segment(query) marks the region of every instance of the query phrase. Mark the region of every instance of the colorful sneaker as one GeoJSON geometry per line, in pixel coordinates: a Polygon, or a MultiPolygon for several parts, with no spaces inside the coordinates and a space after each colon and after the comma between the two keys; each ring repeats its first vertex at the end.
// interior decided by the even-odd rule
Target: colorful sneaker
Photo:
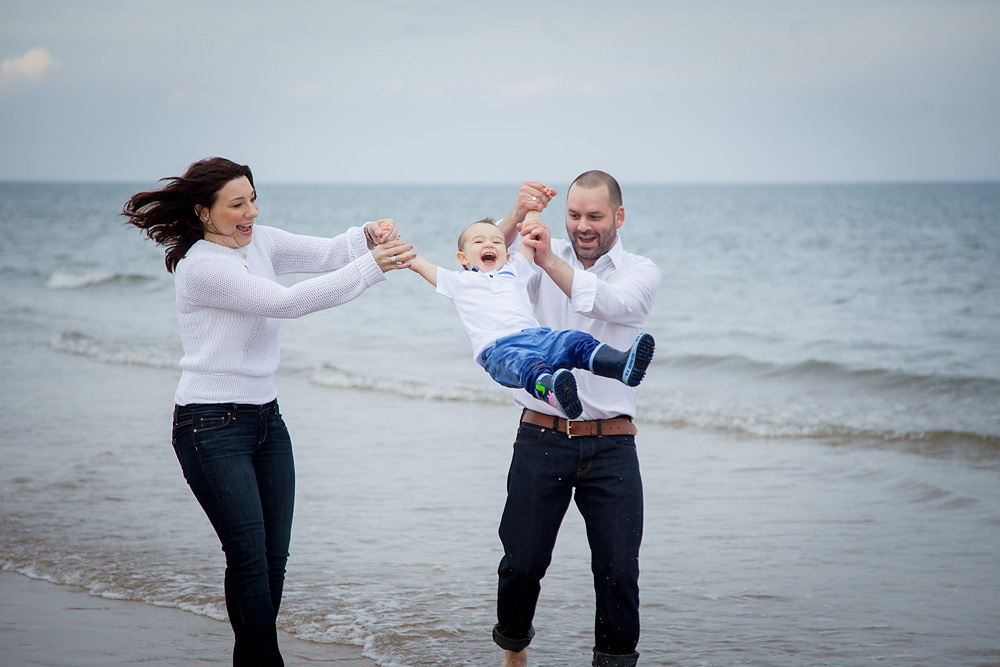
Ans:
{"type": "Polygon", "coordinates": [[[582,412],[582,405],[578,397],[576,380],[571,371],[567,369],[559,369],[553,376],[553,390],[547,398],[548,402],[559,409],[570,419],[578,418],[582,412]]]}
{"type": "Polygon", "coordinates": [[[553,391],[553,376],[549,373],[545,373],[536,378],[532,394],[537,400],[548,401],[548,395],[553,391]]]}
{"type": "Polygon", "coordinates": [[[654,338],[649,333],[640,332],[635,339],[629,353],[621,379],[627,386],[634,387],[640,384],[653,357],[655,346],[654,338]]]}

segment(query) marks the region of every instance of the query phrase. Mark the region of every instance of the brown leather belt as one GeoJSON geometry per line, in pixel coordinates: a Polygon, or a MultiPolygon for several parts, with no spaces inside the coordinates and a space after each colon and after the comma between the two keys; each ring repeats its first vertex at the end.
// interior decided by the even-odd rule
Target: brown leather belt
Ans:
{"type": "Polygon", "coordinates": [[[551,429],[565,434],[569,437],[595,437],[615,435],[634,435],[638,432],[630,416],[621,416],[609,419],[584,421],[580,420],[568,420],[527,409],[524,409],[520,422],[551,429]]]}

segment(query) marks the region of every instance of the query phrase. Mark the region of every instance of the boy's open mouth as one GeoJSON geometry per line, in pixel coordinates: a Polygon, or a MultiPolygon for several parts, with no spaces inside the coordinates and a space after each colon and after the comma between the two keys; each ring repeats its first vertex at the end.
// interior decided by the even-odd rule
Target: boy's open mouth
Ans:
{"type": "Polygon", "coordinates": [[[492,250],[484,250],[481,255],[481,259],[484,264],[488,265],[492,264],[496,262],[498,257],[496,252],[492,250]]]}

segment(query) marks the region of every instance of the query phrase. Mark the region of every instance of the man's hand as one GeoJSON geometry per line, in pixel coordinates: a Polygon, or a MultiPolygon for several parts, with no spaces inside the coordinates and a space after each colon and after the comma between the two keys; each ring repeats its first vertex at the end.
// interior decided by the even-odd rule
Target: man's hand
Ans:
{"type": "Polygon", "coordinates": [[[553,257],[550,247],[551,237],[551,230],[536,216],[528,216],[529,219],[520,225],[520,232],[522,236],[522,243],[533,250],[535,264],[544,270],[550,264],[553,257]]]}
{"type": "Polygon", "coordinates": [[[499,226],[504,235],[508,246],[513,242],[519,226],[524,220],[529,211],[541,212],[557,193],[540,182],[526,181],[521,186],[517,200],[514,206],[500,222],[499,226]]]}
{"type": "Polygon", "coordinates": [[[534,263],[546,273],[568,298],[572,299],[572,288],[574,276],[574,269],[551,251],[551,231],[540,219],[536,214],[532,214],[518,227],[522,236],[522,244],[531,248],[534,252],[534,263]]]}
{"type": "Polygon", "coordinates": [[[515,208],[516,212],[516,222],[519,223],[524,221],[526,214],[530,211],[536,211],[540,212],[546,208],[552,198],[556,195],[556,191],[539,182],[527,181],[522,184],[520,189],[518,199],[515,208]]]}

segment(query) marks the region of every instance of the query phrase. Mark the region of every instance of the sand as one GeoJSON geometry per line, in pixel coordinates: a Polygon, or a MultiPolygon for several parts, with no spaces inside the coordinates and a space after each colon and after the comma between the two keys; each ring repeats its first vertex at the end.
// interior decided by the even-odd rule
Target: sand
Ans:
{"type": "MultiPolygon", "coordinates": [[[[227,623],[173,608],[158,607],[138,602],[107,599],[91,596],[82,588],[52,584],[10,572],[0,572],[0,663],[5,667],[32,666],[101,666],[141,664],[158,666],[231,665],[232,633],[227,623]]],[[[286,666],[293,667],[309,665],[336,665],[340,667],[372,667],[375,662],[362,656],[360,647],[304,642],[282,632],[279,640],[286,666]]]]}

